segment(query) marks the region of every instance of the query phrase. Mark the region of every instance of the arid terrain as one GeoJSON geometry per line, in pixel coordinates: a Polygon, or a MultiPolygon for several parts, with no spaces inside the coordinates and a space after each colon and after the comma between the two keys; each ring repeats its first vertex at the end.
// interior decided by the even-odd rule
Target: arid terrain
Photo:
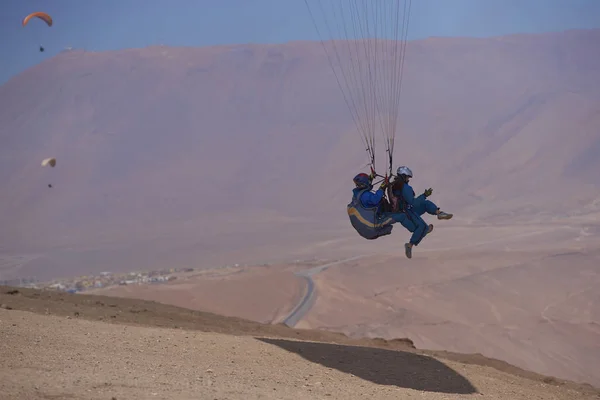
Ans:
{"type": "MultiPolygon", "coordinates": [[[[267,45],[251,44],[198,48],[157,46],[100,52],[70,49],[15,76],[0,87],[0,229],[1,280],[22,276],[43,279],[111,271],[193,266],[209,267],[240,263],[283,262],[304,257],[341,257],[354,255],[358,245],[378,253],[381,242],[365,244],[350,228],[345,212],[354,175],[366,167],[366,155],[319,41],[267,45]],[[49,156],[57,158],[56,168],[41,168],[40,161],[49,156]]],[[[599,30],[576,30],[567,32],[486,38],[433,38],[408,42],[394,163],[410,165],[415,174],[414,187],[417,192],[432,186],[436,203],[457,215],[451,225],[537,223],[550,219],[599,213],[600,79],[599,30]]],[[[383,173],[385,153],[379,142],[377,164],[383,173]]]]}
{"type": "Polygon", "coordinates": [[[395,255],[357,261],[355,265],[333,267],[315,277],[318,297],[311,311],[297,326],[341,331],[352,336],[410,337],[418,347],[466,352],[478,352],[537,372],[600,385],[600,246],[581,249],[557,246],[556,241],[548,242],[555,246],[554,250],[528,249],[528,240],[514,245],[511,251],[489,247],[485,249],[433,251],[408,264],[403,256],[395,255]]]}
{"type": "MultiPolygon", "coordinates": [[[[319,43],[250,44],[197,48],[157,46],[101,52],[67,50],[11,78],[0,89],[0,281],[23,278],[49,279],[116,272],[192,267],[206,271],[191,278],[152,286],[120,286],[96,291],[117,296],[108,301],[89,295],[49,294],[22,289],[15,295],[2,294],[2,335],[3,392],[26,398],[68,396],[188,398],[201,390],[206,398],[317,398],[390,397],[455,398],[475,396],[473,388],[491,398],[585,398],[570,391],[578,385],[509,376],[486,366],[491,357],[540,374],[600,386],[600,52],[600,29],[486,38],[431,38],[408,43],[394,163],[411,166],[416,193],[432,186],[432,200],[455,217],[448,222],[426,217],[436,228],[406,260],[402,247],[410,234],[398,225],[390,236],[367,242],[354,233],[345,213],[354,174],[365,169],[366,155],[319,43]],[[298,259],[340,259],[365,256],[306,276],[297,276],[313,267],[290,266],[298,259]],[[290,339],[400,348],[402,356],[377,350],[295,343],[290,339]],[[313,294],[294,328],[281,325],[311,284],[313,294]],[[406,350],[407,341],[371,341],[372,337],[406,338],[430,352],[406,350]],[[45,157],[57,157],[55,169],[39,166],[45,157]],[[416,353],[455,360],[445,362],[412,356],[416,353]],[[286,339],[270,343],[252,338],[265,336],[286,339]],[[162,376],[147,372],[169,364],[162,376]],[[227,319],[206,312],[255,321],[227,319]],[[222,355],[236,346],[231,359],[222,355]],[[152,349],[148,343],[168,343],[152,349]]],[[[377,169],[384,169],[383,146],[378,147],[377,169]]]]}
{"type": "Polygon", "coordinates": [[[90,295],[86,296],[8,287],[0,287],[0,350],[0,399],[120,399],[133,398],[180,399],[196,398],[207,399],[330,399],[388,398],[457,399],[461,398],[522,399],[592,400],[600,398],[600,391],[591,387],[531,373],[502,362],[479,356],[417,350],[408,339],[392,341],[349,338],[341,334],[288,328],[280,325],[267,325],[145,301],[90,295]]]}
{"type": "Polygon", "coordinates": [[[119,297],[125,297],[150,300],[196,310],[210,312],[222,315],[238,317],[263,323],[280,323],[302,297],[304,290],[304,283],[294,275],[294,271],[299,270],[299,266],[279,265],[268,265],[270,266],[236,267],[203,271],[182,277],[168,284],[156,285],[137,285],[115,286],[85,291],[91,293],[119,297]]]}
{"type": "MultiPolygon", "coordinates": [[[[405,258],[401,248],[393,249],[394,237],[383,239],[391,242],[388,250],[336,265],[314,275],[315,294],[312,304],[296,323],[295,327],[338,331],[353,337],[411,338],[418,347],[481,354],[503,360],[532,371],[600,386],[600,252],[600,244],[593,233],[600,225],[592,220],[579,228],[576,223],[570,227],[563,222],[521,226],[456,228],[443,224],[415,250],[416,257],[410,261],[405,258]],[[438,236],[454,237],[454,246],[446,247],[438,236]]],[[[314,267],[275,265],[242,267],[195,273],[190,277],[160,285],[132,285],[92,290],[91,293],[145,299],[262,322],[279,323],[299,301],[306,287],[304,279],[294,274],[314,267]]]]}

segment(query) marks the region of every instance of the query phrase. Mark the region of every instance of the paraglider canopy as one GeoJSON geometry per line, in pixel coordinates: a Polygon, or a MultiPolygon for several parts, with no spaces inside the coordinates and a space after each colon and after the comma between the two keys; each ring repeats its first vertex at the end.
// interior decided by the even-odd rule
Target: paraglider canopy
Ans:
{"type": "MultiPolygon", "coordinates": [[[[52,157],[53,158],[47,158],[42,161],[41,166],[44,167],[49,166],[53,168],[56,164],[56,159],[52,157]]],[[[52,188],[52,185],[50,184],[47,185],[49,186],[47,187],[52,188]]]]}
{"type": "Polygon", "coordinates": [[[52,26],[53,22],[53,21],[50,15],[44,12],[33,12],[25,17],[22,22],[22,26],[26,26],[29,21],[33,18],[39,18],[46,22],[46,24],[50,27],[52,26]]]}
{"type": "Polygon", "coordinates": [[[396,132],[400,130],[399,112],[401,107],[401,94],[411,6],[411,0],[304,0],[343,97],[369,156],[368,163],[375,173],[375,153],[376,133],[379,132],[383,137],[388,160],[388,173],[390,177],[393,173],[393,155],[396,132]],[[317,4],[310,7],[309,2],[317,4]]]}
{"type": "Polygon", "coordinates": [[[43,160],[41,164],[44,168],[45,167],[49,165],[52,167],[54,167],[56,164],[56,159],[54,158],[47,158],[43,160]]]}

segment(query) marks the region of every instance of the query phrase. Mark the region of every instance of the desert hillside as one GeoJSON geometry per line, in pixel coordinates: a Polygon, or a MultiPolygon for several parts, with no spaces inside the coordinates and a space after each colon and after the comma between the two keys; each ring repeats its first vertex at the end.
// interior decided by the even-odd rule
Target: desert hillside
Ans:
{"type": "Polygon", "coordinates": [[[600,245],[593,250],[563,250],[557,253],[525,250],[507,252],[491,249],[466,251],[460,250],[427,253],[414,263],[407,263],[402,255],[391,255],[333,267],[314,277],[318,294],[314,305],[297,327],[341,331],[353,337],[410,337],[417,347],[470,353],[474,352],[500,359],[532,371],[596,385],[600,385],[600,307],[600,245]]]}
{"type": "MultiPolygon", "coordinates": [[[[432,186],[432,200],[455,215],[451,221],[431,220],[436,228],[407,261],[401,248],[409,233],[398,225],[391,236],[368,242],[354,233],[345,214],[354,175],[366,165],[365,152],[319,42],[252,44],[198,48],[151,47],[102,52],[67,50],[19,74],[0,88],[0,281],[34,277],[39,280],[114,272],[192,267],[209,271],[202,277],[152,286],[121,286],[101,290],[120,298],[59,294],[22,288],[2,289],[0,317],[4,392],[27,398],[60,396],[89,397],[188,396],[204,387],[214,397],[319,398],[388,397],[459,398],[478,392],[493,398],[582,398],[586,386],[523,371],[599,385],[600,201],[600,79],[599,30],[578,30],[555,33],[484,38],[432,38],[408,43],[394,162],[412,167],[416,192],[432,186]],[[309,259],[339,259],[356,256],[365,258],[311,274],[289,263],[309,259]],[[309,289],[314,289],[310,304],[289,328],[280,324],[309,289]],[[170,364],[170,370],[158,380],[146,366],[170,364]],[[140,368],[138,384],[125,377],[133,364],[140,368]],[[45,157],[57,157],[55,169],[39,166],[45,157]],[[231,359],[222,357],[225,349],[236,347],[231,359]],[[149,347],[170,340],[178,346],[149,347]],[[71,382],[63,370],[79,374],[71,382]],[[407,360],[390,368],[393,359],[407,360]],[[168,305],[123,297],[161,301],[168,305]]],[[[383,146],[378,145],[378,169],[384,170],[383,146]]]]}
{"type": "MultiPolygon", "coordinates": [[[[366,164],[365,153],[319,42],[294,42],[275,45],[243,45],[196,48],[153,47],[102,52],[65,51],[17,75],[0,87],[0,234],[4,279],[31,275],[43,279],[115,269],[148,269],[160,266],[215,265],[240,262],[259,262],[317,253],[340,256],[351,252],[340,248],[336,240],[348,240],[350,248],[364,244],[350,228],[345,211],[353,175],[366,164]],[[42,158],[57,157],[56,168],[40,168],[42,158]]],[[[599,29],[488,38],[433,38],[408,43],[395,161],[413,167],[416,191],[434,187],[434,201],[457,214],[453,224],[526,222],[598,212],[600,122],[599,29]]],[[[383,168],[384,156],[381,145],[378,164],[383,168]]]]}
{"type": "Polygon", "coordinates": [[[475,355],[435,354],[413,348],[411,341],[353,340],[339,334],[265,325],[148,302],[98,296],[87,296],[37,291],[29,289],[2,287],[0,293],[0,347],[3,355],[0,359],[0,397],[38,399],[56,398],[89,399],[155,398],[160,399],[208,398],[265,399],[329,398],[333,399],[386,398],[459,399],[482,395],[491,399],[534,399],[586,400],[598,398],[600,392],[591,387],[529,373],[504,363],[475,355]]]}
{"type": "Polygon", "coordinates": [[[328,262],[299,263],[291,265],[245,266],[190,272],[164,284],[144,284],[110,285],[88,291],[98,294],[158,301],[174,305],[262,322],[278,323],[283,322],[292,326],[341,332],[353,337],[411,338],[417,347],[469,353],[480,353],[541,374],[600,385],[600,312],[598,298],[600,291],[600,245],[593,233],[600,225],[589,221],[583,224],[548,223],[491,227],[448,227],[426,239],[417,250],[418,258],[406,260],[402,248],[391,246],[379,254],[328,262]],[[438,236],[450,235],[463,245],[445,247],[438,236]]]}

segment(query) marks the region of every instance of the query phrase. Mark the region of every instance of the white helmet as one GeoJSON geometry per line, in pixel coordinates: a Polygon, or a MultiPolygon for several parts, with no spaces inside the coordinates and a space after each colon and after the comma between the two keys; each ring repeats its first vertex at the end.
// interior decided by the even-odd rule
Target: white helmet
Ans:
{"type": "Polygon", "coordinates": [[[397,175],[405,175],[412,178],[413,176],[413,174],[411,170],[406,166],[401,166],[397,168],[397,175]]]}

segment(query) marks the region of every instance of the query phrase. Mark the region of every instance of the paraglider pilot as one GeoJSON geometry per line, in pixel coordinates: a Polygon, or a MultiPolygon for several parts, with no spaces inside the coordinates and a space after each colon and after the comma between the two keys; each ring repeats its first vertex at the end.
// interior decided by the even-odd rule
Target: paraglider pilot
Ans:
{"type": "Polygon", "coordinates": [[[372,193],[373,186],[372,181],[376,175],[373,170],[370,176],[363,172],[356,175],[353,180],[355,185],[351,202],[347,205],[347,211],[352,225],[359,234],[363,237],[370,240],[390,234],[395,223],[398,222],[402,223],[407,218],[406,214],[395,212],[389,212],[389,206],[384,196],[389,183],[387,176],[376,192],[372,193]]]}
{"type": "Polygon", "coordinates": [[[387,176],[375,194],[371,191],[373,187],[372,182],[375,176],[374,170],[370,176],[363,172],[354,177],[355,186],[351,203],[348,206],[348,214],[353,226],[361,236],[367,239],[373,239],[390,234],[394,223],[398,222],[413,234],[408,243],[405,243],[405,253],[408,258],[412,258],[412,248],[420,243],[423,238],[433,230],[433,224],[427,225],[421,216],[426,213],[437,216],[440,220],[450,219],[453,215],[440,210],[436,204],[426,198],[432,195],[431,187],[418,197],[408,182],[413,175],[411,170],[407,166],[402,166],[397,169],[397,174],[391,187],[387,176]],[[384,192],[387,187],[390,204],[385,199],[384,192]]]}

